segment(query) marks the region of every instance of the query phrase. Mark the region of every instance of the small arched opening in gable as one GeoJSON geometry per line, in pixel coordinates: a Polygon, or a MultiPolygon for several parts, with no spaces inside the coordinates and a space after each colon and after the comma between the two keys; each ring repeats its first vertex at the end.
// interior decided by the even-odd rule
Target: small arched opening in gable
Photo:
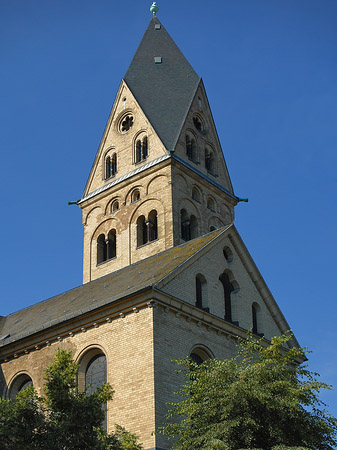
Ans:
{"type": "Polygon", "coordinates": [[[196,141],[193,135],[189,134],[186,134],[185,138],[185,142],[186,154],[188,158],[189,159],[194,162],[197,162],[198,158],[197,157],[197,150],[196,141]]]}
{"type": "Polygon", "coordinates": [[[253,302],[252,305],[252,332],[257,335],[262,336],[263,336],[263,334],[261,328],[261,308],[259,304],[255,302],[253,302]]]}
{"type": "Polygon", "coordinates": [[[117,171],[117,156],[115,152],[113,155],[107,155],[105,159],[105,179],[111,178],[111,177],[115,176],[115,175],[117,171]]]}
{"type": "Polygon", "coordinates": [[[139,163],[147,159],[148,155],[148,140],[147,136],[141,136],[136,140],[135,147],[135,154],[134,159],[135,163],[139,163]]]}
{"type": "Polygon", "coordinates": [[[224,300],[225,312],[224,319],[229,322],[233,323],[238,326],[238,321],[233,321],[233,302],[232,304],[233,297],[233,293],[238,291],[239,289],[238,283],[234,280],[231,271],[226,270],[218,277],[223,286],[224,292],[224,300]]]}
{"type": "Polygon", "coordinates": [[[202,274],[198,274],[196,277],[196,291],[195,302],[195,306],[208,312],[209,311],[208,304],[208,294],[207,283],[206,279],[202,274]]]}
{"type": "Polygon", "coordinates": [[[214,175],[217,173],[216,162],[215,154],[213,149],[209,146],[208,145],[205,149],[205,154],[204,152],[205,160],[205,167],[208,172],[214,175]]]}

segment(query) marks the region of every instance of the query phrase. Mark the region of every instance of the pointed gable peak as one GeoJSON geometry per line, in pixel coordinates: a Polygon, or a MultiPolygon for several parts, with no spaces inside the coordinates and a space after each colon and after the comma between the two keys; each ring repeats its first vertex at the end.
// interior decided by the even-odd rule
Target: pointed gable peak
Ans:
{"type": "Polygon", "coordinates": [[[175,145],[196,90],[200,82],[199,77],[156,16],[153,16],[133,59],[125,75],[124,79],[142,109],[168,151],[174,150],[175,145]]]}

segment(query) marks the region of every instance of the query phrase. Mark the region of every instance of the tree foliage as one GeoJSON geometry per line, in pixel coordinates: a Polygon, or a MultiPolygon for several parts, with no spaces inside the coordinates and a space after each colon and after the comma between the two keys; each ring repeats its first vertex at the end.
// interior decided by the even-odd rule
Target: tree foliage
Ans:
{"type": "Polygon", "coordinates": [[[170,410],[165,423],[160,432],[176,440],[171,449],[216,450],[235,450],[247,448],[284,450],[289,447],[294,448],[301,447],[317,450],[331,450],[336,443],[337,420],[328,414],[318,396],[320,389],[332,389],[329,385],[318,381],[318,374],[310,372],[306,365],[300,364],[304,357],[304,349],[293,347],[287,350],[287,344],[292,337],[291,332],[282,336],[273,338],[269,346],[263,345],[263,340],[256,341],[252,336],[240,342],[238,356],[227,360],[210,359],[199,366],[190,359],[177,361],[183,368],[179,371],[184,373],[185,382],[178,393],[180,399],[170,404],[170,410]]]}
{"type": "Polygon", "coordinates": [[[107,433],[102,426],[105,416],[104,406],[113,396],[113,391],[110,385],[106,383],[100,387],[91,395],[79,391],[77,385],[77,378],[78,366],[72,359],[72,353],[64,350],[57,350],[53,363],[46,369],[45,376],[44,397],[39,397],[32,386],[19,393],[14,400],[8,400],[0,399],[0,448],[4,450],[96,450],[142,450],[142,446],[138,442],[135,436],[116,424],[116,433],[107,433]]]}

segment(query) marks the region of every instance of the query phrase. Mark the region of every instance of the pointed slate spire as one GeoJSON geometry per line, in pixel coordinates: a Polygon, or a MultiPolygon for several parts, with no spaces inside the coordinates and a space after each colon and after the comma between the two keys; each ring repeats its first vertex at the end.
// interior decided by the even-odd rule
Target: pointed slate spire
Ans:
{"type": "Polygon", "coordinates": [[[125,81],[168,151],[174,150],[181,129],[199,83],[200,79],[156,16],[153,16],[133,59],[124,77],[125,81]]]}

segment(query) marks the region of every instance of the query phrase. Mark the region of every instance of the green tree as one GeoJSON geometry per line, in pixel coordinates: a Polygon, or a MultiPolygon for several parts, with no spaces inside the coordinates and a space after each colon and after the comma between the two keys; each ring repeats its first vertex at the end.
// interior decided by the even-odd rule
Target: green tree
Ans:
{"type": "Polygon", "coordinates": [[[320,389],[332,389],[329,385],[318,381],[318,374],[310,372],[305,365],[301,364],[304,359],[304,350],[300,348],[285,349],[292,335],[290,332],[282,336],[273,338],[269,346],[265,346],[262,339],[257,341],[251,336],[240,342],[238,356],[227,360],[210,359],[199,366],[190,359],[177,361],[183,368],[179,371],[184,373],[185,382],[178,392],[179,400],[170,404],[170,408],[166,423],[158,432],[176,440],[171,449],[216,450],[233,450],[249,448],[284,450],[288,447],[303,447],[316,450],[329,450],[336,444],[337,421],[323,409],[325,405],[318,399],[320,389]]]}
{"type": "Polygon", "coordinates": [[[19,393],[14,400],[0,400],[0,449],[5,450],[103,450],[142,450],[142,446],[138,442],[136,436],[117,425],[115,433],[108,434],[102,426],[105,416],[104,404],[113,398],[113,391],[110,385],[106,383],[100,387],[91,395],[79,391],[77,385],[77,378],[78,366],[72,359],[72,353],[64,350],[57,350],[53,363],[46,369],[45,376],[44,397],[38,397],[36,392],[32,386],[19,393]]]}

